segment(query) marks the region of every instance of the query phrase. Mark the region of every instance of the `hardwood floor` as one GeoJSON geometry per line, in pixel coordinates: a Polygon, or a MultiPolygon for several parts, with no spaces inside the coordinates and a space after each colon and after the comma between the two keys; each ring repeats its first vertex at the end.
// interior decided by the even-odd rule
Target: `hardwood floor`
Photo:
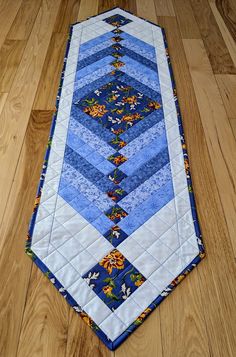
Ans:
{"type": "Polygon", "coordinates": [[[55,357],[106,357],[110,356],[123,357],[234,357],[236,353],[236,260],[236,112],[235,108],[236,88],[236,54],[235,33],[236,13],[234,0],[109,0],[0,0],[0,238],[0,357],[55,357]],[[194,188],[207,256],[202,262],[137,330],[114,352],[110,352],[96,336],[74,312],[52,285],[24,253],[24,247],[28,224],[32,210],[54,107],[67,38],[69,24],[107,10],[115,6],[119,6],[160,25],[165,28],[176,82],[189,154],[194,188]]]}

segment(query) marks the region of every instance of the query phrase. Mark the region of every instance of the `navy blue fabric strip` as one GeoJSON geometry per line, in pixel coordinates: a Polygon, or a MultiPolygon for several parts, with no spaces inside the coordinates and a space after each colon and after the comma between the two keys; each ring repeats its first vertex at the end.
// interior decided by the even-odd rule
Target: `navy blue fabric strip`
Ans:
{"type": "Polygon", "coordinates": [[[70,165],[92,183],[99,189],[103,192],[106,192],[110,190],[114,189],[115,186],[113,182],[109,180],[109,178],[102,173],[95,167],[88,162],[87,160],[77,153],[67,145],[66,146],[64,158],[65,162],[69,164],[70,165]]]}
{"type": "Polygon", "coordinates": [[[161,103],[161,97],[160,93],[153,90],[142,83],[131,77],[123,72],[122,71],[122,66],[120,72],[122,72],[122,75],[118,77],[118,80],[124,83],[127,83],[136,89],[136,90],[140,91],[150,98],[151,98],[161,103]]]}
{"type": "Polygon", "coordinates": [[[158,171],[169,162],[169,156],[168,149],[167,147],[159,153],[154,157],[143,165],[130,177],[125,178],[120,184],[121,187],[128,193],[132,191],[141,184],[158,171]]]}

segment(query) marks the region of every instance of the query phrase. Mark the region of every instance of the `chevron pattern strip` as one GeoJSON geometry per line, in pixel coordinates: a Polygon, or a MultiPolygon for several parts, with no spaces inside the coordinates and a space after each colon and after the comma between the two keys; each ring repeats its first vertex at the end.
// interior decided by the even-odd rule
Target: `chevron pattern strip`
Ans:
{"type": "Polygon", "coordinates": [[[201,260],[205,255],[196,212],[184,135],[164,32],[160,27],[120,9],[116,8],[72,26],[57,101],[57,112],[54,116],[48,145],[26,246],[26,252],[47,276],[75,310],[111,350],[117,348],[124,340],[201,260]]]}

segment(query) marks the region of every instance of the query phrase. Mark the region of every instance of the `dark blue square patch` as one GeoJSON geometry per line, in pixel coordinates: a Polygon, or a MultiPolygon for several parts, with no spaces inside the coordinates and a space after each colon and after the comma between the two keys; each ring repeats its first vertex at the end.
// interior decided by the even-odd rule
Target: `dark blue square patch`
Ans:
{"type": "Polygon", "coordinates": [[[124,16],[118,14],[114,14],[116,15],[113,15],[103,20],[106,22],[111,25],[115,27],[118,27],[123,26],[133,21],[129,19],[124,17],[124,16]]]}

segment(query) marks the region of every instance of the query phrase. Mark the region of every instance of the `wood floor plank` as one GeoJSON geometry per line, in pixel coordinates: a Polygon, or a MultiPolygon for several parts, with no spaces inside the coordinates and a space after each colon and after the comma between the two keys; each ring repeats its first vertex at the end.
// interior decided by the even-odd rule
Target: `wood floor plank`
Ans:
{"type": "Polygon", "coordinates": [[[0,50],[0,69],[1,67],[0,76],[0,91],[3,92],[9,92],[15,76],[15,74],[19,65],[26,45],[26,41],[18,40],[12,40],[6,39],[3,45],[0,50]]]}
{"type": "Polygon", "coordinates": [[[221,32],[223,38],[228,49],[235,66],[236,66],[236,43],[234,39],[228,29],[215,3],[216,2],[211,2],[210,5],[215,18],[221,32]]]}
{"type": "Polygon", "coordinates": [[[68,34],[69,30],[69,25],[76,22],[78,13],[79,12],[80,0],[66,0],[62,1],[61,6],[58,12],[58,14],[54,28],[54,32],[68,34]]]}
{"type": "Polygon", "coordinates": [[[218,84],[225,108],[226,111],[229,118],[236,118],[236,75],[216,75],[217,84],[218,84]]]}
{"type": "Polygon", "coordinates": [[[16,16],[8,34],[7,33],[7,38],[13,40],[27,40],[29,36],[33,26],[40,7],[41,5],[41,0],[23,0],[20,8],[16,16]]]}
{"type": "Polygon", "coordinates": [[[144,357],[142,356],[149,357],[163,357],[162,350],[162,341],[158,338],[161,334],[160,312],[158,308],[154,313],[152,313],[138,329],[115,351],[115,356],[118,357],[144,357]]]}
{"type": "MultiPolygon", "coordinates": [[[[208,343],[208,338],[206,330],[204,315],[202,311],[202,300],[199,288],[199,278],[197,270],[194,270],[177,288],[168,298],[160,309],[161,319],[161,329],[163,345],[163,356],[188,357],[196,356],[203,357],[208,357],[210,354],[208,343]],[[174,341],[176,341],[176,336],[178,336],[176,344],[174,341]],[[189,305],[189,299],[191,302],[189,305]]],[[[204,269],[204,263],[203,261],[199,269],[204,269]]]]}
{"type": "Polygon", "coordinates": [[[137,12],[138,16],[139,16],[155,23],[156,23],[156,11],[155,7],[154,0],[136,0],[137,12]]]}
{"type": "MultiPolygon", "coordinates": [[[[228,178],[229,163],[226,165],[224,160],[231,160],[235,154],[233,147],[230,147],[230,152],[222,144],[222,134],[225,139],[224,144],[228,144],[233,141],[231,129],[228,126],[223,107],[211,70],[203,44],[200,40],[184,40],[184,45],[191,73],[201,115],[203,125],[210,155],[222,204],[226,218],[228,227],[231,234],[235,224],[235,215],[229,210],[234,209],[233,204],[231,204],[228,190],[233,191],[235,186],[233,186],[231,180],[235,179],[235,175],[231,172],[228,178]],[[222,182],[219,186],[219,178],[222,182]],[[214,116],[214,122],[211,121],[214,116]]],[[[225,332],[215,338],[216,343],[214,356],[222,356],[222,350],[225,355],[233,356],[236,349],[235,337],[231,331],[236,323],[236,315],[232,304],[235,297],[235,262],[232,256],[232,252],[228,235],[221,231],[224,226],[219,226],[219,217],[222,217],[224,212],[210,211],[206,204],[204,212],[210,212],[202,218],[210,222],[213,228],[212,216],[217,217],[215,229],[218,224],[218,232],[209,232],[209,239],[213,240],[209,248],[209,253],[208,264],[212,271],[212,276],[213,284],[210,284],[207,289],[202,289],[202,292],[209,303],[207,318],[211,317],[213,323],[208,328],[211,335],[216,334],[216,327],[221,325],[225,332]],[[217,318],[216,310],[216,306],[220,306],[221,311],[221,319],[217,318]],[[216,297],[218,301],[213,302],[214,290],[214,285],[217,290],[216,297]],[[222,233],[224,237],[222,240],[222,233]]],[[[210,270],[207,276],[206,272],[199,270],[204,275],[200,278],[204,280],[210,278],[210,270]]],[[[217,193],[214,194],[215,200],[217,199],[217,193]]]]}
{"type": "Polygon", "coordinates": [[[64,58],[66,45],[68,40],[69,28],[70,24],[75,23],[77,20],[80,2],[76,0],[66,0],[61,3],[53,30],[53,32],[44,64],[36,94],[33,106],[33,110],[54,110],[55,106],[56,99],[64,58]]]}
{"type": "Polygon", "coordinates": [[[188,39],[193,38],[197,39],[201,37],[196,20],[195,19],[191,5],[191,3],[187,0],[173,0],[173,4],[176,15],[182,39],[183,38],[184,38],[188,39]]]}
{"type": "Polygon", "coordinates": [[[0,213],[0,224],[1,222],[10,190],[19,155],[22,145],[32,105],[34,99],[51,36],[60,1],[54,0],[43,0],[42,5],[37,16],[35,23],[25,49],[22,59],[18,68],[6,102],[0,117],[1,133],[0,157],[2,168],[0,175],[0,196],[1,200],[0,213]]]}
{"type": "Polygon", "coordinates": [[[236,118],[231,118],[230,122],[234,135],[236,140],[236,118]]]}
{"type": "Polygon", "coordinates": [[[68,321],[68,316],[69,306],[65,300],[36,266],[33,264],[29,286],[27,294],[26,306],[25,308],[17,354],[17,357],[46,356],[65,356],[66,348],[68,321]]]}
{"type": "Polygon", "coordinates": [[[55,107],[56,97],[60,80],[60,77],[64,60],[65,50],[68,38],[68,34],[60,33],[53,33],[49,46],[49,48],[44,64],[36,94],[33,106],[33,110],[54,110],[55,107]]]}
{"type": "Polygon", "coordinates": [[[8,95],[8,93],[0,93],[0,116],[3,109],[5,103],[8,95]]]}
{"type": "Polygon", "coordinates": [[[173,0],[154,0],[155,7],[156,11],[156,15],[161,16],[175,16],[175,11],[173,5],[173,0]]]}
{"type": "Polygon", "coordinates": [[[98,13],[99,13],[110,10],[111,9],[115,7],[119,7],[125,10],[129,11],[134,14],[135,14],[137,9],[136,4],[136,0],[103,0],[98,2],[98,13]]]}
{"type": "Polygon", "coordinates": [[[23,0],[14,0],[16,1],[9,0],[5,0],[0,2],[0,49],[4,42],[14,20],[21,5],[22,1],[23,0]]]}
{"type": "MultiPolygon", "coordinates": [[[[221,240],[213,247],[216,234],[212,228],[212,232],[208,234],[209,240],[211,244],[207,244],[208,252],[208,260],[206,260],[206,269],[199,271],[200,279],[200,286],[203,304],[202,307],[204,313],[207,326],[210,349],[210,355],[218,357],[225,356],[235,356],[236,346],[234,329],[236,318],[234,305],[235,297],[235,263],[232,259],[232,255],[227,253],[228,248],[222,247],[224,243],[221,240]],[[225,265],[224,259],[229,259],[225,265]],[[220,253],[224,250],[223,254],[220,253]],[[218,263],[221,258],[220,264],[218,263]]],[[[212,212],[211,212],[210,216],[202,218],[203,222],[213,217],[212,212]]],[[[225,239],[227,239],[227,233],[223,228],[222,232],[225,239]]],[[[220,233],[221,228],[218,224],[216,228],[217,233],[220,233]]],[[[217,214],[223,214],[223,210],[217,210],[217,214]]],[[[220,201],[218,201],[218,197],[216,197],[216,202],[220,207],[220,201]]],[[[210,205],[206,205],[207,209],[211,209],[210,205]]]]}
{"type": "Polygon", "coordinates": [[[66,353],[65,357],[92,357],[96,356],[103,357],[113,357],[115,356],[114,352],[111,352],[95,334],[78,315],[70,308],[69,321],[69,331],[67,339],[67,346],[66,353]]]}
{"type": "Polygon", "coordinates": [[[236,74],[236,69],[233,62],[225,43],[209,4],[207,0],[202,0],[194,1],[196,0],[191,0],[191,4],[194,12],[194,15],[198,24],[203,41],[214,73],[217,74],[223,73],[224,74],[236,74]]]}
{"type": "Polygon", "coordinates": [[[81,0],[80,3],[79,13],[78,14],[77,21],[82,21],[87,19],[88,17],[93,16],[98,13],[98,0],[81,0]]]}
{"type": "Polygon", "coordinates": [[[233,0],[216,0],[216,5],[221,15],[233,38],[236,43],[236,2],[233,0]]]}
{"type": "Polygon", "coordinates": [[[28,38],[30,34],[37,15],[42,1],[34,0],[23,0],[18,12],[3,44],[0,50],[0,91],[9,92],[17,69],[20,63],[28,38]]]}
{"type": "Polygon", "coordinates": [[[234,252],[236,258],[236,222],[235,218],[236,212],[236,193],[235,189],[236,185],[236,142],[231,129],[218,87],[215,79],[202,40],[184,40],[184,45],[197,99],[198,104],[202,119],[203,126],[214,171],[218,188],[226,218],[231,241],[234,252]]]}
{"type": "MultiPolygon", "coordinates": [[[[208,341],[204,316],[201,307],[202,298],[199,289],[199,278],[196,272],[192,272],[186,279],[175,291],[172,295],[168,297],[164,303],[160,305],[162,338],[163,346],[163,356],[191,356],[192,354],[198,356],[209,356],[208,341]],[[178,336],[178,343],[172,343],[176,336],[178,336]]],[[[192,152],[189,148],[191,169],[197,170],[198,161],[195,162],[199,144],[195,138],[192,142],[193,130],[192,124],[199,121],[199,114],[190,75],[187,64],[181,39],[181,35],[176,20],[171,17],[157,17],[158,23],[165,29],[167,37],[168,47],[175,77],[178,99],[179,99],[185,132],[185,137],[188,147],[192,148],[192,152]]],[[[197,195],[200,186],[194,185],[195,194],[197,195]]],[[[200,269],[204,269],[204,260],[200,265],[200,269]]],[[[193,184],[195,177],[193,174],[193,184]]]]}
{"type": "Polygon", "coordinates": [[[24,251],[25,242],[28,228],[28,224],[31,216],[35,196],[42,165],[44,154],[45,145],[47,141],[49,127],[51,122],[52,112],[45,112],[41,113],[33,113],[28,127],[13,183],[0,232],[1,237],[0,248],[0,260],[1,286],[5,288],[0,289],[0,300],[2,308],[0,312],[0,356],[16,356],[16,352],[20,334],[21,325],[26,299],[32,264],[32,262],[27,256],[24,251]]]}

